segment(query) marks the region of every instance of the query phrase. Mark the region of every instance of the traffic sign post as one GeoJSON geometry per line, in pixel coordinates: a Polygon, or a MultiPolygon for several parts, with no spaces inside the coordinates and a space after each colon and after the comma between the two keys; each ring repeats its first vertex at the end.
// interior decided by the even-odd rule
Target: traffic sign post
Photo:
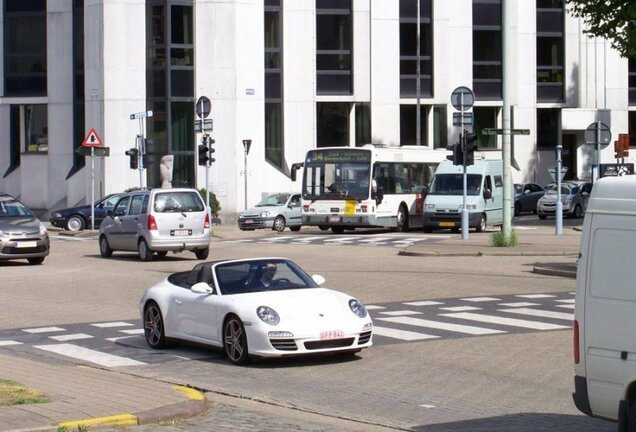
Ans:
{"type": "Polygon", "coordinates": [[[109,148],[105,147],[101,139],[94,128],[91,128],[80,146],[76,151],[80,154],[91,157],[91,229],[95,230],[94,221],[94,204],[95,198],[94,185],[95,181],[94,168],[94,156],[109,156],[109,148]],[[95,151],[99,148],[99,152],[95,151]]]}
{"type": "MultiPolygon", "coordinates": [[[[598,121],[590,124],[585,131],[584,135],[586,143],[596,145],[597,163],[597,167],[600,167],[601,161],[601,145],[604,144],[606,145],[610,143],[612,135],[609,127],[605,123],[598,121]]],[[[598,177],[598,170],[595,176],[593,172],[592,182],[596,181],[598,177]]]]}
{"type": "Polygon", "coordinates": [[[561,200],[561,180],[563,176],[562,171],[562,161],[561,157],[562,151],[562,145],[556,145],[556,153],[557,169],[556,173],[557,189],[556,214],[556,220],[555,235],[563,235],[562,223],[563,225],[563,204],[561,200]]]}
{"type": "Polygon", "coordinates": [[[213,119],[208,118],[211,112],[211,100],[205,96],[200,96],[195,104],[195,112],[198,119],[194,121],[194,127],[195,133],[203,133],[201,140],[201,144],[198,146],[199,150],[199,165],[205,166],[205,179],[206,201],[207,210],[210,214],[209,195],[209,170],[211,163],[215,160],[212,156],[215,150],[212,146],[216,141],[208,134],[213,130],[213,119]]]}

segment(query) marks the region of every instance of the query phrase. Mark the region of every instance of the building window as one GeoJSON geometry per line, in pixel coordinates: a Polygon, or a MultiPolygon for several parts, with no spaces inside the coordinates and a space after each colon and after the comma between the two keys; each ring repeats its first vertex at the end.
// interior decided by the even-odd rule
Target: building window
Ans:
{"type": "MultiPolygon", "coordinates": [[[[416,138],[417,106],[413,104],[400,105],[400,145],[417,145],[416,138]]],[[[427,123],[427,113],[430,107],[426,105],[420,105],[420,122],[422,134],[421,136],[423,145],[427,145],[426,142],[428,126],[427,123]]]]}
{"type": "Polygon", "coordinates": [[[265,159],[277,167],[282,169],[284,165],[283,115],[282,92],[283,87],[282,64],[282,9],[281,0],[266,0],[264,17],[265,83],[265,159]]]}
{"type": "Polygon", "coordinates": [[[349,120],[350,104],[346,103],[336,103],[326,102],[324,103],[317,103],[317,147],[323,147],[340,146],[345,147],[349,146],[349,120]]]}
{"type": "Polygon", "coordinates": [[[193,11],[192,0],[146,0],[146,25],[147,63],[146,80],[147,110],[153,111],[153,116],[146,119],[147,143],[147,162],[146,169],[148,187],[161,187],[161,178],[159,169],[161,157],[167,154],[174,154],[173,177],[172,186],[192,187],[196,184],[195,171],[194,142],[195,138],[193,129],[194,115],[194,51],[193,11]]]}
{"type": "Polygon", "coordinates": [[[433,109],[433,143],[435,149],[442,148],[446,148],[448,144],[447,131],[447,109],[445,105],[441,106],[435,106],[433,109]]]}
{"type": "Polygon", "coordinates": [[[47,40],[46,11],[46,0],[4,0],[4,57],[5,71],[4,94],[8,96],[47,96],[47,72],[46,49],[47,40]]]}
{"type": "Polygon", "coordinates": [[[400,0],[399,10],[400,16],[400,94],[402,98],[410,98],[417,97],[417,60],[417,1],[420,5],[420,73],[419,77],[420,85],[420,97],[433,97],[433,68],[432,64],[433,52],[432,1],[430,0],[400,0]]]}
{"type": "Polygon", "coordinates": [[[497,120],[499,108],[495,107],[473,107],[474,121],[474,132],[477,137],[476,143],[479,149],[497,149],[497,135],[482,135],[483,129],[490,128],[497,128],[497,120]]]}
{"type": "Polygon", "coordinates": [[[636,106],[636,59],[631,58],[628,60],[629,76],[628,74],[629,100],[629,105],[636,106]]]}
{"type": "Polygon", "coordinates": [[[554,149],[559,142],[559,136],[560,130],[559,123],[560,109],[537,109],[537,149],[554,149]]]}
{"type": "Polygon", "coordinates": [[[21,141],[20,126],[20,106],[16,105],[11,105],[9,111],[9,128],[10,126],[9,135],[10,143],[9,152],[10,162],[8,170],[4,173],[4,177],[8,176],[13,171],[20,166],[21,141]]]}
{"type": "Polygon", "coordinates": [[[361,146],[372,143],[371,130],[371,108],[369,103],[357,103],[355,106],[355,146],[361,146]]]}
{"type": "Polygon", "coordinates": [[[477,100],[502,100],[502,13],[501,0],[473,0],[473,91],[477,100]]]}
{"type": "Polygon", "coordinates": [[[344,95],[349,95],[353,93],[352,74],[352,21],[351,0],[316,0],[316,44],[317,94],[344,95]]]}
{"type": "Polygon", "coordinates": [[[73,130],[73,141],[72,145],[73,153],[73,166],[67,178],[71,176],[85,165],[86,158],[74,151],[84,139],[85,129],[85,94],[84,89],[85,85],[84,62],[84,0],[73,0],[73,9],[72,13],[73,25],[73,130]]]}
{"type": "Polygon", "coordinates": [[[562,102],[564,98],[564,21],[565,17],[563,0],[537,0],[536,28],[537,32],[536,50],[537,64],[537,102],[562,102]]]}
{"type": "Polygon", "coordinates": [[[636,146],[636,111],[629,111],[628,118],[628,131],[630,138],[630,147],[632,147],[636,146]]]}

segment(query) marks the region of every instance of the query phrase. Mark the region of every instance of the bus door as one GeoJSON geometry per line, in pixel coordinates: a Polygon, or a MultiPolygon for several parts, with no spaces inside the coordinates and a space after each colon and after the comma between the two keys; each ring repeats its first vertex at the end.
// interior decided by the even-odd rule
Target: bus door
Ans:
{"type": "Polygon", "coordinates": [[[374,177],[378,191],[381,192],[383,200],[376,205],[376,216],[381,224],[387,226],[390,217],[395,216],[396,210],[395,195],[396,191],[395,178],[392,164],[386,163],[376,163],[374,166],[374,177]]]}

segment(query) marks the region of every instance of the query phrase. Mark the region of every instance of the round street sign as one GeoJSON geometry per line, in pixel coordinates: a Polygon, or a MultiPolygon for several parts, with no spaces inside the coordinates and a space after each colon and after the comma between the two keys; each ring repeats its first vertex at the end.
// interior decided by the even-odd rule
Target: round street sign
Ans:
{"type": "Polygon", "coordinates": [[[195,109],[196,113],[199,118],[207,118],[211,111],[211,102],[209,98],[205,96],[200,96],[196,103],[195,109]]]}
{"type": "Polygon", "coordinates": [[[451,95],[451,103],[455,109],[463,112],[469,109],[473,106],[475,98],[474,94],[470,88],[464,86],[460,86],[453,91],[451,95]]]}
{"type": "Polygon", "coordinates": [[[589,125],[585,131],[584,136],[586,143],[595,145],[597,144],[601,144],[605,145],[610,143],[612,137],[610,128],[604,123],[599,121],[600,122],[594,122],[589,125]]]}

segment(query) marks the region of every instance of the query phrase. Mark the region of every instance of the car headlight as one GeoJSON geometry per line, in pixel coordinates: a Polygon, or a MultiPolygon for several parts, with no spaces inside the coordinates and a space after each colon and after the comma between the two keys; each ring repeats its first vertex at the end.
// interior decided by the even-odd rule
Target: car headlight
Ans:
{"type": "Polygon", "coordinates": [[[435,211],[435,204],[427,204],[426,206],[426,210],[431,211],[435,211]]]}
{"type": "Polygon", "coordinates": [[[52,215],[52,217],[56,218],[60,218],[62,217],[61,213],[57,212],[53,212],[52,215]]]}
{"type": "Polygon", "coordinates": [[[47,230],[45,226],[41,223],[40,222],[39,229],[39,234],[43,236],[46,235],[47,235],[47,230]]]}
{"type": "Polygon", "coordinates": [[[361,318],[365,318],[367,316],[367,312],[366,308],[362,303],[355,299],[350,299],[348,303],[351,310],[354,314],[361,318]]]}
{"type": "Polygon", "coordinates": [[[260,217],[269,217],[271,215],[269,211],[263,211],[262,213],[261,211],[260,217]]]}
{"type": "MultiPolygon", "coordinates": [[[[476,204],[467,204],[466,207],[469,210],[476,210],[476,204]]],[[[458,206],[460,211],[463,210],[463,204],[458,206]]]]}
{"type": "Polygon", "coordinates": [[[259,306],[256,311],[259,318],[264,322],[271,325],[277,325],[280,320],[279,316],[275,310],[269,307],[265,306],[259,306]]]}
{"type": "Polygon", "coordinates": [[[239,213],[239,218],[243,218],[244,217],[244,213],[239,213]]]}

